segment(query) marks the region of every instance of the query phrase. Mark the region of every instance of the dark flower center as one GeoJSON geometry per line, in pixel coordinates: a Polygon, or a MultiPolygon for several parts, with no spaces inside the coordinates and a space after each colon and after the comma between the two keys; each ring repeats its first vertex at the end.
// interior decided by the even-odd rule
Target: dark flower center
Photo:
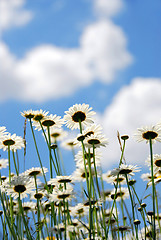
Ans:
{"type": "MultiPolygon", "coordinates": [[[[97,203],[97,201],[93,200],[91,200],[91,205],[93,205],[97,203]]],[[[84,203],[84,206],[89,206],[90,204],[90,202],[88,201],[84,203]]]]}
{"type": "Polygon", "coordinates": [[[85,137],[90,136],[95,133],[92,131],[90,131],[88,132],[84,135],[85,137]]]}
{"type": "Polygon", "coordinates": [[[58,199],[64,199],[70,196],[70,194],[60,194],[62,195],[58,195],[58,199]]]}
{"type": "Polygon", "coordinates": [[[54,133],[50,135],[53,137],[56,138],[61,135],[58,133],[54,133]]]}
{"type": "Polygon", "coordinates": [[[115,199],[117,199],[117,197],[121,197],[126,193],[122,192],[117,192],[119,193],[116,193],[116,198],[115,195],[115,194],[111,194],[111,198],[114,199],[115,196],[115,199]]]}
{"type": "MultiPolygon", "coordinates": [[[[86,178],[86,176],[85,172],[83,173],[82,173],[81,177],[84,178],[86,178]]],[[[89,172],[87,172],[87,177],[89,177],[89,172]]]]}
{"type": "Polygon", "coordinates": [[[3,181],[8,177],[2,176],[1,179],[3,181]]]}
{"type": "Polygon", "coordinates": [[[105,195],[106,197],[110,195],[111,193],[111,191],[105,191],[104,193],[104,197],[105,195]]]}
{"type": "Polygon", "coordinates": [[[42,123],[43,126],[52,126],[56,123],[52,120],[44,120],[42,123]]]}
{"type": "Polygon", "coordinates": [[[147,140],[154,139],[158,136],[158,133],[157,133],[153,131],[148,131],[144,133],[143,132],[142,137],[147,140]]]}
{"type": "Polygon", "coordinates": [[[154,162],[157,167],[161,167],[161,159],[158,159],[154,162]]]}
{"type": "Polygon", "coordinates": [[[93,158],[93,153],[88,154],[90,153],[85,153],[85,159],[93,158]]]}
{"type": "Polygon", "coordinates": [[[3,143],[5,146],[10,146],[15,144],[15,141],[11,139],[6,139],[8,140],[4,140],[3,143]]]}
{"type": "Polygon", "coordinates": [[[80,214],[84,212],[84,209],[82,208],[80,209],[79,210],[78,208],[77,213],[80,214]]]}
{"type": "Polygon", "coordinates": [[[117,182],[121,182],[125,179],[121,177],[116,178],[114,181],[117,182]]]}
{"type": "Polygon", "coordinates": [[[73,181],[70,179],[61,179],[57,181],[60,183],[67,183],[73,181]]]}
{"type": "Polygon", "coordinates": [[[44,116],[42,114],[38,114],[34,116],[33,120],[38,121],[42,120],[44,116]]]}
{"type": "Polygon", "coordinates": [[[132,172],[132,170],[130,169],[123,169],[119,171],[119,174],[128,174],[132,172]]]}
{"type": "Polygon", "coordinates": [[[34,114],[28,113],[30,114],[25,114],[25,117],[31,119],[34,117],[34,114]]]}
{"type": "Polygon", "coordinates": [[[41,193],[37,193],[33,196],[37,199],[41,199],[43,196],[43,194],[41,193]]]}
{"type": "Polygon", "coordinates": [[[23,207],[24,211],[28,211],[32,209],[28,206],[24,206],[26,207],[23,207]]]}
{"type": "Polygon", "coordinates": [[[40,171],[35,171],[37,170],[31,172],[30,171],[29,176],[35,176],[41,173],[40,171]]]}
{"type": "Polygon", "coordinates": [[[78,137],[77,138],[78,141],[82,141],[86,138],[84,137],[86,136],[82,135],[78,137]]]}
{"type": "Polygon", "coordinates": [[[101,143],[100,142],[98,139],[92,139],[88,140],[88,143],[92,145],[96,145],[101,143]]]}
{"type": "Polygon", "coordinates": [[[78,111],[73,114],[72,118],[74,122],[77,122],[81,121],[81,122],[85,120],[86,118],[85,112],[84,114],[82,111],[78,111]]]}
{"type": "Polygon", "coordinates": [[[19,185],[21,184],[17,185],[14,187],[14,191],[18,193],[22,193],[26,191],[26,187],[23,185],[19,185]]]}
{"type": "Polygon", "coordinates": [[[68,142],[70,143],[67,143],[67,145],[72,146],[76,145],[72,142],[68,142]]]}

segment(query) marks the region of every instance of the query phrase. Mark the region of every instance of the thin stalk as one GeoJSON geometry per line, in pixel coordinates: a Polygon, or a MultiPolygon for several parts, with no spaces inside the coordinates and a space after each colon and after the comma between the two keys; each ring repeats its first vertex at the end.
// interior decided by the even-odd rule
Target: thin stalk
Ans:
{"type": "Polygon", "coordinates": [[[150,151],[151,165],[151,169],[152,185],[152,190],[153,206],[153,214],[154,218],[153,219],[153,223],[152,227],[153,225],[152,235],[154,240],[156,240],[156,235],[155,231],[156,233],[155,218],[155,189],[154,178],[153,163],[153,157],[152,144],[152,140],[151,138],[149,139],[150,151]]]}
{"type": "Polygon", "coordinates": [[[17,240],[17,235],[15,231],[14,230],[13,226],[11,225],[11,221],[9,217],[8,216],[7,212],[6,211],[6,206],[5,206],[1,192],[0,190],[0,198],[3,209],[4,215],[7,222],[7,224],[9,228],[11,235],[12,236],[14,240],[17,240]]]}
{"type": "MultiPolygon", "coordinates": [[[[39,199],[37,199],[37,216],[38,226],[37,235],[37,239],[40,240],[40,226],[39,228],[40,220],[40,210],[39,199]]],[[[37,195],[38,193],[38,191],[36,178],[36,174],[35,173],[34,177],[36,192],[37,195]]]]}
{"type": "MultiPolygon", "coordinates": [[[[130,188],[128,180],[127,174],[125,174],[127,185],[130,197],[132,210],[133,220],[134,222],[135,218],[134,205],[132,194],[130,188]]],[[[136,230],[136,224],[135,226],[135,232],[136,230]]],[[[136,238],[137,240],[138,240],[138,238],[136,238]]],[[[137,237],[137,235],[135,236],[137,237]]]]}
{"type": "Polygon", "coordinates": [[[15,151],[12,151],[14,164],[17,176],[19,175],[18,169],[16,163],[14,152],[15,151]]]}
{"type": "Polygon", "coordinates": [[[33,240],[33,239],[30,232],[28,225],[25,218],[22,206],[22,203],[20,197],[20,192],[19,195],[18,200],[19,204],[20,212],[22,216],[26,231],[27,237],[28,240],[33,240]]]}
{"type": "Polygon", "coordinates": [[[36,150],[39,161],[42,171],[46,186],[47,186],[47,182],[46,177],[44,172],[42,163],[38,149],[35,136],[33,129],[32,123],[30,118],[30,125],[32,133],[32,135],[33,137],[36,150]]]}
{"type": "MultiPolygon", "coordinates": [[[[43,134],[45,138],[49,151],[52,149],[50,147],[51,143],[50,145],[46,135],[43,127],[41,121],[39,121],[41,128],[43,132],[43,134]]],[[[52,155],[50,156],[53,163],[56,174],[58,175],[58,171],[54,162],[52,155]]]]}

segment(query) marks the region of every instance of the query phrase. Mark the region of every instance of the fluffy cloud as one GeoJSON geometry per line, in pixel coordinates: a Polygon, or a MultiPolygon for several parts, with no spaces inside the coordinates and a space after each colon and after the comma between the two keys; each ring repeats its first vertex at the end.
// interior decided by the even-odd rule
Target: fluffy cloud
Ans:
{"type": "MultiPolygon", "coordinates": [[[[134,132],[139,128],[143,126],[148,126],[152,124],[155,124],[159,121],[161,121],[161,83],[161,79],[151,78],[136,78],[132,80],[130,85],[124,87],[117,93],[112,102],[110,106],[107,107],[103,115],[100,116],[100,121],[101,121],[106,135],[109,139],[110,143],[104,152],[104,158],[103,162],[104,166],[108,167],[113,165],[114,163],[116,167],[119,163],[120,155],[120,151],[119,144],[117,138],[117,130],[122,135],[128,134],[130,137],[127,143],[125,154],[127,162],[135,164],[144,164],[145,159],[149,156],[149,146],[144,142],[138,143],[134,141],[132,137],[134,132]]],[[[154,153],[161,154],[160,147],[160,143],[156,143],[154,146],[154,153]]]]}
{"type": "Polygon", "coordinates": [[[69,49],[61,48],[51,45],[43,45],[30,50],[23,59],[18,59],[10,53],[5,44],[1,43],[2,52],[0,57],[1,63],[0,72],[3,76],[2,82],[10,82],[5,90],[0,90],[1,101],[5,96],[10,96],[10,98],[15,98],[23,100],[40,102],[46,100],[53,99],[69,95],[81,87],[90,85],[93,81],[98,80],[107,83],[113,81],[117,72],[125,68],[131,63],[132,59],[131,55],[127,52],[127,43],[123,32],[120,27],[116,26],[109,20],[102,20],[87,26],[84,31],[80,39],[80,46],[77,48],[69,49]],[[5,62],[1,61],[5,58],[5,62]]]}
{"type": "Polygon", "coordinates": [[[1,0],[0,3],[0,29],[1,33],[5,30],[11,27],[15,26],[19,26],[23,25],[27,23],[31,20],[33,15],[31,11],[24,10],[23,8],[26,1],[24,0],[1,0]]]}
{"type": "Polygon", "coordinates": [[[123,1],[121,0],[94,0],[94,10],[96,14],[100,17],[110,17],[118,13],[123,7],[123,1]]]}

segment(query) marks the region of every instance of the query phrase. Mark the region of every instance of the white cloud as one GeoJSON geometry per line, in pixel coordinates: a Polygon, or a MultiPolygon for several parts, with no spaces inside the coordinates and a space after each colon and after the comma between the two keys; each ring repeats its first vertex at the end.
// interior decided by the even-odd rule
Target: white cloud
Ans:
{"type": "MultiPolygon", "coordinates": [[[[117,93],[112,102],[110,106],[107,107],[103,115],[100,115],[100,121],[101,121],[106,135],[109,139],[110,143],[104,152],[104,158],[103,162],[104,166],[108,167],[113,165],[118,166],[120,157],[121,155],[117,138],[117,129],[120,133],[121,136],[127,134],[131,137],[127,141],[127,147],[126,145],[125,155],[128,163],[139,164],[144,164],[145,159],[149,156],[149,146],[145,142],[139,143],[135,142],[132,137],[134,133],[139,127],[154,124],[161,120],[161,79],[153,78],[136,78],[132,80],[130,85],[124,87],[117,93]]],[[[161,143],[154,144],[155,153],[161,154],[161,143]]]]}
{"type": "Polygon", "coordinates": [[[26,1],[24,0],[0,0],[0,31],[2,32],[5,30],[14,26],[19,26],[23,25],[27,23],[31,20],[33,15],[31,11],[25,10],[23,8],[26,1]]]}
{"type": "Polygon", "coordinates": [[[121,0],[94,0],[94,10],[96,14],[100,17],[110,17],[117,14],[123,7],[123,1],[121,0]]]}
{"type": "Polygon", "coordinates": [[[11,84],[5,89],[6,93],[1,89],[2,95],[0,92],[1,99],[3,99],[4,95],[22,100],[33,101],[43,101],[69,95],[81,87],[90,85],[96,79],[103,82],[108,83],[114,80],[116,73],[126,67],[131,63],[132,59],[131,55],[128,53],[126,39],[120,27],[116,26],[110,20],[102,20],[86,27],[80,39],[80,46],[77,48],[69,49],[61,48],[51,45],[43,45],[30,50],[23,59],[18,60],[12,55],[4,44],[1,44],[2,52],[0,58],[1,60],[5,58],[8,63],[6,68],[5,63],[1,62],[1,66],[0,73],[3,72],[3,82],[7,78],[11,84]],[[16,89],[10,88],[16,85],[16,89]]]}

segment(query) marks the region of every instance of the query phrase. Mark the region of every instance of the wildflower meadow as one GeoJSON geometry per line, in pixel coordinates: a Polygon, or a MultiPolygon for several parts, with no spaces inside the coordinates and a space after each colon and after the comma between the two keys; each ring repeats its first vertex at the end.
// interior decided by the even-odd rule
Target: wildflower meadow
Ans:
{"type": "Polygon", "coordinates": [[[58,116],[42,110],[27,110],[20,113],[24,119],[24,135],[21,137],[7,132],[7,126],[0,126],[0,149],[7,152],[8,158],[6,159],[0,158],[0,199],[1,205],[0,212],[1,226],[1,239],[6,240],[83,240],[81,239],[100,240],[104,239],[113,240],[142,240],[146,239],[157,240],[161,239],[161,221],[159,191],[159,183],[161,180],[161,155],[157,154],[153,154],[153,145],[157,141],[161,142],[161,124],[157,123],[151,126],[145,126],[137,129],[133,136],[123,135],[118,134],[117,138],[120,148],[120,156],[117,167],[104,172],[101,163],[102,154],[101,150],[109,145],[111,140],[104,135],[101,125],[95,123],[94,116],[96,114],[88,104],[75,104],[66,111],[63,117],[58,116]],[[147,181],[145,192],[140,198],[136,184],[135,173],[141,172],[141,166],[133,165],[128,164],[128,159],[126,159],[125,152],[129,137],[138,143],[144,141],[147,146],[147,152],[149,157],[146,161],[147,166],[149,166],[149,172],[145,174],[141,174],[142,181],[147,181]],[[75,170],[69,175],[66,174],[64,163],[68,159],[63,159],[61,152],[62,148],[72,151],[75,170]],[[30,151],[30,145],[35,150],[39,165],[34,166],[34,161],[26,158],[26,151],[30,151]],[[40,150],[39,139],[43,138],[48,158],[46,167],[40,150]],[[27,160],[32,167],[21,172],[20,165],[27,160]],[[68,137],[69,131],[77,130],[77,135],[73,138],[68,137]],[[26,130],[31,132],[32,139],[27,139],[26,130]],[[8,176],[3,175],[3,168],[8,169],[8,176]],[[150,205],[148,206],[146,202],[149,198],[150,205]]]}

